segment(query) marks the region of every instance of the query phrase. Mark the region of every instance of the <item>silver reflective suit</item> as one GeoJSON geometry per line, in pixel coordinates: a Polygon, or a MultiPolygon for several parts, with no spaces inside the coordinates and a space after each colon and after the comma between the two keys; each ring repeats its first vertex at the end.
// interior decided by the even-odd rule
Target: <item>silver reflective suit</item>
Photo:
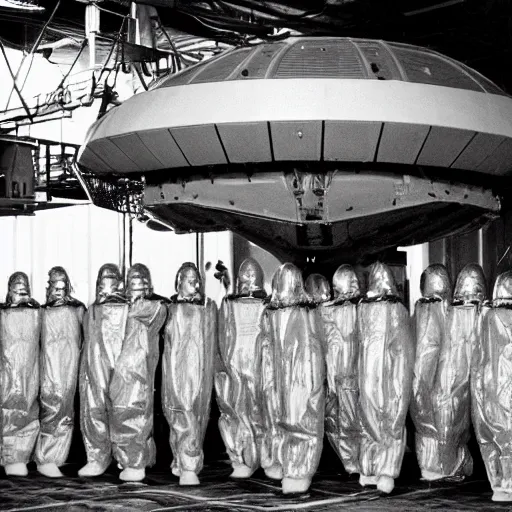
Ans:
{"type": "Polygon", "coordinates": [[[81,413],[80,418],[80,425],[86,452],[88,464],[95,463],[105,469],[111,463],[112,449],[110,434],[109,388],[112,375],[123,345],[129,308],[126,298],[121,293],[122,279],[119,269],[114,264],[104,264],[99,271],[96,286],[96,300],[89,308],[84,319],[84,345],[81,363],[79,384],[81,413]]]}
{"type": "Polygon", "coordinates": [[[71,296],[71,287],[68,275],[62,267],[55,267],[50,270],[47,291],[47,302],[42,309],[42,321],[40,367],[40,401],[41,405],[40,418],[41,427],[35,453],[35,459],[38,465],[51,463],[60,466],[66,461],[70,448],[74,423],[74,400],[78,377],[79,359],[82,340],[82,324],[85,311],[85,306],[71,296]]]}
{"type": "Polygon", "coordinates": [[[209,416],[214,376],[214,356],[217,343],[217,309],[215,303],[203,295],[201,279],[196,266],[192,263],[185,263],[178,272],[176,279],[176,289],[178,293],[171,298],[168,320],[165,329],[165,344],[162,369],[162,390],[163,410],[170,427],[170,444],[174,458],[171,466],[173,474],[180,476],[180,485],[198,485],[197,475],[203,467],[203,443],[209,416]]]}
{"type": "Polygon", "coordinates": [[[303,492],[308,489],[319,462],[322,449],[324,424],[325,398],[324,384],[325,368],[321,337],[318,331],[318,318],[316,309],[305,291],[300,271],[292,264],[287,263],[280,266],[274,276],[272,286],[272,298],[262,320],[262,366],[264,427],[265,431],[262,449],[262,465],[268,476],[275,478],[283,477],[282,492],[303,492]]]}
{"type": "Polygon", "coordinates": [[[446,268],[440,264],[432,264],[422,274],[420,283],[422,298],[418,300],[415,306],[414,318],[416,331],[416,354],[413,381],[413,392],[410,411],[416,430],[415,440],[417,459],[424,479],[433,480],[450,476],[456,461],[450,461],[446,464],[446,451],[442,441],[445,430],[451,426],[443,423],[447,416],[439,413],[443,410],[446,397],[450,392],[449,383],[446,377],[447,368],[444,363],[446,356],[450,349],[446,334],[448,311],[448,306],[451,301],[451,282],[446,268]]]}
{"type": "Polygon", "coordinates": [[[219,348],[215,379],[216,394],[220,412],[219,429],[234,470],[231,476],[240,478],[250,476],[259,466],[262,429],[261,406],[261,340],[259,336],[261,319],[265,306],[266,295],[263,289],[263,270],[255,260],[248,258],[242,262],[238,273],[237,294],[223,299],[219,317],[219,348]]]}
{"type": "Polygon", "coordinates": [[[30,297],[30,288],[27,275],[22,272],[16,272],[9,277],[7,300],[0,308],[0,389],[1,415],[0,419],[1,431],[1,465],[6,466],[20,463],[25,465],[31,459],[40,427],[38,395],[39,391],[39,343],[41,324],[41,311],[38,303],[30,297]]]}
{"type": "Polygon", "coordinates": [[[493,501],[512,501],[512,325],[512,272],[508,271],[498,276],[494,289],[492,307],[484,307],[481,314],[479,334],[476,345],[472,368],[471,383],[473,424],[489,480],[494,493],[493,501]]]}
{"type": "Polygon", "coordinates": [[[464,267],[458,275],[454,291],[452,304],[447,308],[444,336],[439,354],[436,370],[438,386],[434,392],[437,436],[424,439],[425,446],[419,448],[431,453],[432,461],[438,460],[438,471],[423,471],[424,478],[435,479],[450,477],[459,479],[472,474],[473,462],[467,445],[470,435],[470,375],[473,353],[476,340],[479,314],[482,302],[485,298],[486,288],[485,276],[480,266],[476,264],[469,264],[464,267]],[[434,454],[437,448],[439,454],[434,454]]]}
{"type": "Polygon", "coordinates": [[[341,265],[336,271],[333,277],[334,299],[321,305],[320,310],[324,332],[327,383],[325,430],[330,443],[342,461],[345,469],[349,473],[360,473],[359,458],[360,433],[358,404],[358,367],[359,339],[357,321],[357,304],[360,299],[359,281],[355,272],[350,265],[341,265]]]}
{"type": "Polygon", "coordinates": [[[305,289],[308,294],[315,304],[320,304],[325,302],[331,299],[331,289],[328,280],[322,275],[318,273],[313,273],[308,276],[305,282],[305,289]]]}
{"type": "Polygon", "coordinates": [[[408,311],[398,299],[393,276],[389,268],[378,261],[370,267],[367,297],[359,306],[358,319],[360,336],[359,381],[360,411],[362,434],[360,454],[361,475],[360,484],[377,484],[380,491],[389,492],[394,488],[394,480],[399,474],[405,448],[405,421],[410,399],[414,359],[414,345],[408,311]]]}
{"type": "Polygon", "coordinates": [[[85,343],[81,369],[80,389],[81,405],[81,428],[88,461],[106,469],[111,460],[112,453],[122,468],[140,470],[154,463],[155,451],[152,438],[154,377],[158,356],[158,334],[166,318],[166,308],[160,300],[152,300],[149,271],[142,265],[135,265],[128,272],[127,299],[119,292],[122,283],[119,271],[115,265],[107,264],[100,269],[97,282],[97,299],[86,314],[85,327],[85,343]]]}
{"type": "Polygon", "coordinates": [[[130,303],[122,349],[116,361],[109,388],[109,395],[112,406],[110,433],[116,459],[122,468],[142,469],[155,463],[156,451],[153,439],[153,414],[155,373],[159,357],[159,335],[167,316],[166,306],[158,296],[154,296],[149,269],[143,264],[135,264],[128,270],[127,277],[126,295],[130,303]]]}

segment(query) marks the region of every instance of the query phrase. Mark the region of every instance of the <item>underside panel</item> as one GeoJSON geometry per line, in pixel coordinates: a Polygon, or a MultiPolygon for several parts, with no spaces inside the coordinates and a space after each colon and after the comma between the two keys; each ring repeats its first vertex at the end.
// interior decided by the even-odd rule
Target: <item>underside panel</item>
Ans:
{"type": "Polygon", "coordinates": [[[492,191],[471,185],[407,175],[394,175],[368,171],[314,171],[296,167],[281,171],[267,169],[253,174],[239,172],[207,177],[198,175],[171,183],[150,182],[145,186],[144,205],[157,218],[171,225],[178,231],[212,231],[229,229],[258,244],[279,257],[296,260],[314,256],[323,262],[342,258],[348,261],[359,261],[392,247],[425,242],[460,230],[473,229],[496,217],[500,208],[500,203],[492,191]]]}
{"type": "Polygon", "coordinates": [[[390,247],[420,243],[444,237],[448,234],[473,230],[495,218],[480,208],[472,206],[456,206],[452,204],[435,203],[418,207],[413,207],[391,213],[374,215],[328,224],[305,224],[299,225],[288,222],[276,222],[272,220],[247,216],[242,214],[234,215],[224,211],[213,211],[197,206],[184,204],[153,206],[148,208],[155,216],[172,225],[178,232],[231,230],[258,245],[283,260],[295,262],[304,262],[308,256],[315,256],[317,262],[330,263],[340,261],[365,263],[390,247]]]}

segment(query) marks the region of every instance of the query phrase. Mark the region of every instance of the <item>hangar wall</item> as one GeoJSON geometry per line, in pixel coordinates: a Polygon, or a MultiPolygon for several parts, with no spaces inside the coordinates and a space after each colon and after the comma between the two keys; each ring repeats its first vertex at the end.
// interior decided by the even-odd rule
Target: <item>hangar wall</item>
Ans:
{"type": "MultiPolygon", "coordinates": [[[[122,215],[90,205],[82,205],[38,212],[34,217],[0,217],[0,231],[2,235],[2,249],[0,253],[0,303],[4,300],[9,275],[16,270],[26,271],[31,282],[33,297],[40,302],[44,302],[48,269],[59,264],[68,270],[77,298],[87,304],[94,300],[94,289],[97,272],[102,263],[111,262],[121,265],[123,229],[122,215]]],[[[180,265],[186,261],[196,262],[196,234],[178,235],[171,232],[155,232],[135,220],[133,227],[132,261],[146,264],[151,270],[156,293],[166,296],[173,295],[175,275],[180,265]]],[[[204,263],[211,261],[214,265],[220,258],[231,271],[232,265],[232,249],[231,232],[204,234],[204,263]]],[[[216,300],[221,296],[220,284],[213,276],[213,271],[206,274],[206,294],[216,300]]]]}
{"type": "Polygon", "coordinates": [[[442,263],[446,265],[454,282],[458,273],[468,263],[475,262],[482,265],[487,279],[488,287],[488,297],[490,298],[497,275],[512,268],[512,252],[511,248],[512,232],[512,212],[503,212],[501,217],[483,228],[477,231],[462,235],[455,235],[433,242],[429,243],[429,263],[442,263]]]}

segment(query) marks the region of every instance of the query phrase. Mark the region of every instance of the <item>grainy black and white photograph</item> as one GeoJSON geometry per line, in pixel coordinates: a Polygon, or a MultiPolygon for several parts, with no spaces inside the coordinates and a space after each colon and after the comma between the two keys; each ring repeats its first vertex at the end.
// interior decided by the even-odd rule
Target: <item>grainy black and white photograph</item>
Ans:
{"type": "Polygon", "coordinates": [[[337,512],[509,511],[512,506],[512,0],[0,0],[0,512],[337,512]]]}

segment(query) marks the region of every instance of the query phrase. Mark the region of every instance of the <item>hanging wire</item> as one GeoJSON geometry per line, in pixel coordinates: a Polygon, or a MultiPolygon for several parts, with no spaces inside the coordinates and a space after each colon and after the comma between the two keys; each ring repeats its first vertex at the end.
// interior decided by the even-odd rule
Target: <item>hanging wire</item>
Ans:
{"type": "Polygon", "coordinates": [[[128,17],[127,16],[123,14],[107,9],[98,4],[96,6],[100,11],[120,17],[124,18],[128,17]]]}
{"type": "Polygon", "coordinates": [[[156,21],[158,25],[158,28],[161,30],[168,41],[176,57],[176,60],[178,71],[181,71],[182,67],[181,57],[174,42],[165,29],[162,25],[159,17],[156,17],[156,21]]]}
{"type": "MultiPolygon", "coordinates": [[[[66,103],[71,100],[69,91],[63,94],[65,84],[87,44],[87,40],[83,39],[79,50],[71,66],[63,77],[56,90],[42,97],[40,102],[40,95],[36,96],[37,100],[37,105],[35,114],[32,113],[25,100],[21,95],[21,91],[17,85],[15,76],[10,66],[6,52],[0,38],[1,49],[7,64],[13,83],[13,90],[15,90],[20,98],[24,109],[30,121],[33,122],[39,111],[53,105],[57,102],[61,108],[66,109],[66,103]]],[[[89,96],[93,98],[98,85],[101,81],[105,73],[107,73],[105,80],[106,87],[113,70],[115,70],[114,82],[112,88],[116,85],[119,68],[116,63],[119,61],[119,53],[123,30],[128,16],[123,16],[123,21],[106,59],[100,71],[97,80],[93,71],[92,87],[89,96]],[[108,67],[113,53],[116,48],[115,63],[113,67],[108,67]]],[[[44,32],[52,29],[48,26],[54,16],[59,3],[56,6],[52,15],[41,31],[40,36],[30,52],[34,52],[37,48],[44,32]]],[[[76,108],[81,105],[76,105],[75,107],[71,106],[71,109],[76,108]]],[[[5,112],[9,111],[6,107],[5,112]]],[[[80,104],[83,104],[80,99],[80,104]]]]}
{"type": "Polygon", "coordinates": [[[123,16],[123,20],[120,28],[114,40],[107,57],[98,76],[97,81],[99,83],[103,75],[103,73],[107,71],[107,76],[105,80],[106,85],[110,76],[113,70],[116,70],[115,78],[114,83],[112,87],[115,85],[117,78],[119,58],[120,49],[123,52],[122,59],[124,62],[124,49],[119,47],[123,44],[122,43],[123,36],[122,36],[124,27],[127,20],[130,16],[123,16]],[[116,53],[114,59],[114,68],[106,68],[113,54],[114,48],[116,49],[116,53]]]}
{"type": "Polygon", "coordinates": [[[69,69],[64,76],[61,81],[57,88],[58,89],[62,88],[63,87],[65,82],[69,76],[74,67],[78,61],[83,51],[87,45],[87,39],[84,39],[76,56],[69,69]]]}
{"type": "Polygon", "coordinates": [[[148,86],[145,81],[142,75],[142,73],[138,66],[134,64],[133,68],[134,68],[137,75],[141,84],[145,91],[149,90],[148,89],[148,86]]]}
{"type": "MultiPolygon", "coordinates": [[[[41,29],[37,38],[33,45],[31,50],[29,54],[31,57],[31,61],[29,67],[22,84],[20,90],[22,90],[25,85],[33,63],[34,54],[38,47],[48,27],[52,21],[60,5],[61,0],[57,0],[57,2],[50,16],[46,22],[41,29]]],[[[8,107],[13,93],[15,89],[16,82],[18,78],[24,63],[27,56],[28,55],[24,55],[17,71],[14,77],[14,82],[6,104],[6,110],[8,107]]]]}
{"type": "Polygon", "coordinates": [[[509,245],[501,257],[500,256],[498,263],[497,261],[497,265],[498,267],[507,255],[509,252],[511,248],[511,246],[509,245]]]}
{"type": "Polygon", "coordinates": [[[133,263],[133,222],[134,218],[130,214],[129,219],[129,226],[128,247],[128,266],[131,267],[133,263]]]}
{"type": "MultiPolygon", "coordinates": [[[[115,47],[116,49],[116,57],[115,59],[117,60],[119,49],[118,50],[119,39],[116,37],[110,49],[106,59],[103,64],[96,82],[98,82],[101,80],[102,76],[105,71],[108,71],[109,76],[112,70],[112,68],[107,68],[107,66],[113,53],[115,47]]],[[[108,80],[108,75],[107,77],[108,80]]]]}
{"type": "Polygon", "coordinates": [[[122,238],[122,244],[121,265],[121,272],[124,278],[125,276],[126,278],[126,215],[128,214],[124,213],[122,215],[122,225],[123,229],[122,238]]]}
{"type": "Polygon", "coordinates": [[[13,88],[17,93],[22,104],[30,120],[33,121],[33,118],[29,108],[24,99],[21,92],[16,83],[16,79],[9,62],[8,56],[7,55],[2,41],[0,39],[0,48],[4,58],[10,75],[13,81],[13,88]]]}

